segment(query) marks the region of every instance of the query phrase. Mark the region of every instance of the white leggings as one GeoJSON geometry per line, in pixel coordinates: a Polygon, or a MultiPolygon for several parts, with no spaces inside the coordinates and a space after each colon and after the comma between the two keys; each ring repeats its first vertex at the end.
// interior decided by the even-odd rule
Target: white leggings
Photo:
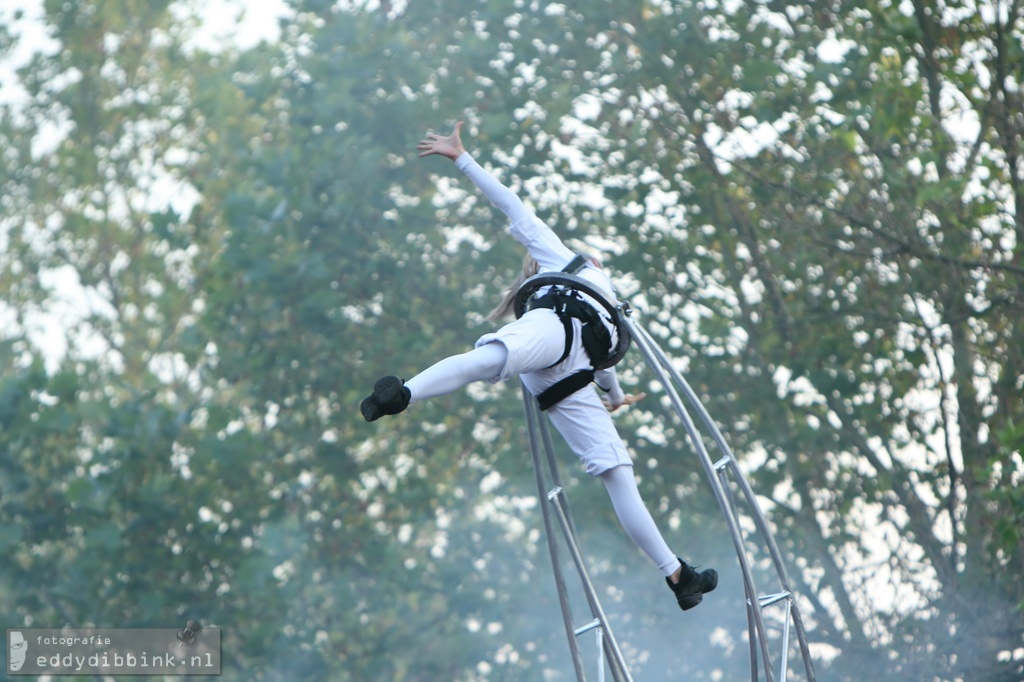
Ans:
{"type": "MultiPolygon", "coordinates": [[[[625,531],[640,549],[669,577],[680,565],[676,555],[670,550],[643,501],[638,490],[631,466],[617,466],[603,472],[598,476],[605,486],[616,514],[625,531]]],[[[454,391],[471,382],[492,379],[498,376],[505,364],[508,352],[502,343],[488,343],[466,353],[446,358],[433,365],[406,382],[411,394],[411,401],[417,401],[440,396],[454,391]]]]}
{"type": "Polygon", "coordinates": [[[679,560],[667,545],[648,510],[642,501],[631,466],[618,466],[604,472],[598,476],[605,485],[617,516],[625,531],[635,543],[662,571],[665,576],[671,576],[680,566],[679,560]]]}
{"type": "Polygon", "coordinates": [[[411,394],[411,402],[432,398],[447,394],[475,381],[490,380],[498,376],[505,365],[508,353],[506,347],[501,343],[488,343],[466,353],[445,358],[421,372],[405,383],[411,394]]]}

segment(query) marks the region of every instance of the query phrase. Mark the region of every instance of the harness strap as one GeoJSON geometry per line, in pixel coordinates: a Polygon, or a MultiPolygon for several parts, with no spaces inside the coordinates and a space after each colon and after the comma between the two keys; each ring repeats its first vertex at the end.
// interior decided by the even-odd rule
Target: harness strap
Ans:
{"type": "Polygon", "coordinates": [[[559,364],[565,360],[570,355],[574,333],[571,315],[565,314],[564,305],[561,311],[557,308],[557,303],[553,307],[554,311],[558,316],[563,325],[565,335],[564,350],[560,357],[552,366],[559,364]]]}
{"type": "Polygon", "coordinates": [[[540,393],[537,398],[540,410],[545,411],[567,397],[588,386],[594,379],[595,373],[593,369],[580,370],[557,382],[540,393]]]}
{"type": "MultiPolygon", "coordinates": [[[[551,309],[557,314],[563,325],[565,334],[564,350],[558,360],[547,367],[549,368],[559,364],[567,358],[571,351],[574,335],[573,331],[572,318],[576,317],[586,324],[589,320],[583,315],[587,312],[578,306],[573,306],[570,311],[570,302],[579,299],[575,292],[564,291],[558,287],[552,287],[551,291],[544,295],[534,299],[528,304],[528,309],[547,308],[551,309]]],[[[588,258],[578,252],[574,257],[560,272],[575,275],[587,265],[588,258]]],[[[590,349],[585,342],[585,349],[590,357],[590,349]]]]}
{"type": "Polygon", "coordinates": [[[595,367],[606,357],[610,347],[611,338],[597,311],[580,298],[576,292],[555,289],[531,302],[528,309],[547,308],[553,310],[562,322],[565,332],[565,343],[563,352],[559,358],[548,367],[552,367],[564,361],[571,351],[574,334],[572,319],[581,320],[581,341],[586,352],[595,367]]]}
{"type": "Polygon", "coordinates": [[[588,261],[588,258],[582,254],[577,253],[574,257],[561,271],[561,272],[574,275],[579,273],[586,265],[588,261]]]}
{"type": "MultiPolygon", "coordinates": [[[[549,367],[557,365],[564,361],[571,352],[574,335],[572,319],[581,320],[581,343],[592,365],[590,369],[580,370],[557,382],[537,396],[539,407],[543,412],[570,395],[586,387],[594,380],[595,368],[604,362],[611,351],[611,336],[601,320],[601,314],[574,290],[555,286],[546,294],[530,301],[527,308],[550,308],[556,313],[564,326],[565,334],[564,350],[560,358],[549,367]]],[[[587,265],[588,257],[578,253],[561,272],[575,275],[587,265]]]]}
{"type": "Polygon", "coordinates": [[[631,313],[628,303],[615,303],[607,297],[607,293],[598,289],[590,282],[580,276],[557,272],[537,274],[526,280],[516,293],[513,308],[517,318],[521,317],[535,300],[536,292],[543,287],[557,286],[585,294],[593,299],[594,309],[598,311],[599,319],[606,321],[614,326],[617,338],[614,344],[604,355],[604,359],[599,363],[594,365],[595,370],[612,367],[622,359],[628,350],[631,340],[631,335],[628,324],[625,319],[631,313]]]}

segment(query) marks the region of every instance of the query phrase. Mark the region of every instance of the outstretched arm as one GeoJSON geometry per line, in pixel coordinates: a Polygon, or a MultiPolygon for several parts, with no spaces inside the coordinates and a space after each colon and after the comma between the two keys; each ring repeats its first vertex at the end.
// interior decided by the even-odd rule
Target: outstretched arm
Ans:
{"type": "Polygon", "coordinates": [[[509,218],[511,234],[525,246],[542,270],[559,270],[574,257],[574,253],[565,246],[554,232],[528,209],[517,195],[482,168],[465,149],[462,143],[460,133],[463,123],[458,121],[449,135],[430,133],[416,145],[420,156],[440,155],[453,160],[458,168],[476,185],[492,204],[509,218]]]}
{"type": "Polygon", "coordinates": [[[417,148],[420,152],[419,156],[440,155],[451,159],[462,172],[466,174],[491,202],[496,207],[506,214],[512,224],[512,229],[515,234],[517,224],[534,219],[533,215],[525,206],[519,197],[482,168],[466,151],[462,143],[460,134],[463,122],[456,123],[451,134],[444,136],[429,132],[426,138],[418,143],[417,148]]]}

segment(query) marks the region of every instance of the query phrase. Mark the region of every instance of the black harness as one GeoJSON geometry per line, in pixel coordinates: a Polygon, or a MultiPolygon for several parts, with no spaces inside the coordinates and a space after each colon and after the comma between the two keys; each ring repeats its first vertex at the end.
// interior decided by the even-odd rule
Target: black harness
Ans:
{"type": "Polygon", "coordinates": [[[537,396],[540,409],[546,410],[591,383],[597,370],[613,366],[622,358],[628,348],[630,337],[620,323],[620,316],[628,313],[628,305],[616,306],[586,280],[575,275],[587,264],[588,258],[578,254],[560,273],[541,273],[526,281],[516,295],[515,312],[518,319],[525,311],[540,308],[549,308],[557,314],[565,329],[565,346],[561,356],[551,367],[564,361],[571,351],[574,338],[574,318],[581,322],[581,343],[591,363],[591,368],[580,370],[555,383],[537,396]],[[604,321],[614,324],[618,330],[618,343],[613,347],[612,338],[604,321]],[[605,310],[604,314],[581,296],[581,292],[597,300],[605,310]],[[535,295],[539,289],[551,285],[550,291],[542,295],[535,295]]]}

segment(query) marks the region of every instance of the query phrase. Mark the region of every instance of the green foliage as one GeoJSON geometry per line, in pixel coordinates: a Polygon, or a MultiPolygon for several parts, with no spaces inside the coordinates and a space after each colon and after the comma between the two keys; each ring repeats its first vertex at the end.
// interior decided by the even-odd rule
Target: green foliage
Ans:
{"type": "MultiPolygon", "coordinates": [[[[374,6],[296,0],[279,42],[212,55],[185,49],[190,24],[160,2],[45,2],[46,22],[61,49],[37,56],[17,74],[29,100],[0,108],[0,315],[7,325],[0,349],[0,545],[10,559],[0,576],[0,603],[16,625],[172,626],[189,617],[223,627],[226,679],[477,680],[567,679],[571,676],[525,449],[517,386],[486,386],[416,405],[399,418],[367,426],[357,405],[380,374],[411,375],[433,360],[463,350],[491,327],[482,317],[517,271],[521,254],[496,215],[441,159],[415,159],[415,140],[466,119],[465,141],[572,244],[602,251],[647,328],[678,358],[763,497],[809,623],[821,679],[1016,679],[1022,603],[1022,412],[1020,119],[1021,17],[946,16],[950,8],[888,3],[608,3],[437,2],[374,6]],[[60,335],[40,332],[43,311],[66,316],[60,335]]],[[[617,419],[633,451],[644,497],[673,546],[723,574],[715,606],[679,623],[660,581],[623,536],[601,489],[562,451],[580,532],[637,679],[740,679],[747,674],[743,594],[723,524],[678,425],[665,418],[656,393],[617,419]]],[[[638,357],[620,367],[627,384],[650,390],[638,357]]],[[[0,26],[0,57],[16,39],[0,26]]],[[[755,567],[762,571],[764,549],[750,547],[755,567]]]]}

